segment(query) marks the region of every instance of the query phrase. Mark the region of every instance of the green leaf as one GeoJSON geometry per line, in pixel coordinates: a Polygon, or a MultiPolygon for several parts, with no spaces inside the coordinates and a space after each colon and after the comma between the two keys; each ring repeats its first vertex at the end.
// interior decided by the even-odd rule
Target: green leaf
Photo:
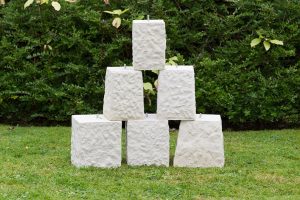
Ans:
{"type": "Polygon", "coordinates": [[[119,16],[124,13],[128,11],[130,9],[126,9],[122,11],[121,9],[116,9],[118,10],[108,11],[103,11],[106,13],[114,15],[119,15],[119,16]]]}
{"type": "Polygon", "coordinates": [[[169,58],[167,62],[167,64],[172,65],[177,65],[177,62],[174,61],[178,61],[178,57],[176,56],[172,56],[174,57],[169,58]]]}
{"type": "Polygon", "coordinates": [[[139,16],[134,20],[140,20],[144,19],[144,15],[141,15],[139,16]]]}
{"type": "Polygon", "coordinates": [[[278,40],[274,39],[276,40],[270,40],[271,43],[278,45],[283,45],[283,41],[278,40]]]}
{"type": "Polygon", "coordinates": [[[49,0],[40,0],[40,4],[44,4],[44,3],[48,4],[49,2],[49,0]]]}
{"type": "Polygon", "coordinates": [[[121,24],[121,18],[118,17],[114,18],[114,19],[112,23],[113,26],[117,28],[119,28],[121,24]]]}
{"type": "Polygon", "coordinates": [[[49,50],[53,51],[51,50],[53,50],[52,46],[48,45],[47,45],[49,50]]]}
{"type": "Polygon", "coordinates": [[[250,116],[251,112],[249,110],[245,110],[244,112],[244,116],[247,116],[245,117],[250,116]]]}
{"type": "Polygon", "coordinates": [[[105,13],[112,14],[112,15],[115,14],[114,12],[110,11],[104,11],[105,13]]]}
{"type": "Polygon", "coordinates": [[[117,15],[121,15],[122,14],[122,10],[118,9],[117,10],[113,10],[113,13],[117,15]]]}
{"type": "Polygon", "coordinates": [[[27,0],[24,5],[24,9],[25,9],[29,6],[35,1],[33,0],[27,0]]]}
{"type": "Polygon", "coordinates": [[[259,30],[255,32],[258,34],[259,38],[261,38],[261,39],[265,37],[261,35],[263,34],[261,32],[263,31],[259,30]]]}
{"type": "Polygon", "coordinates": [[[56,1],[52,1],[51,5],[52,5],[55,10],[58,11],[61,9],[61,5],[57,2],[56,1]]]}
{"type": "Polygon", "coordinates": [[[178,61],[178,57],[176,56],[172,56],[174,57],[169,58],[169,60],[176,61],[178,61]]]}
{"type": "Polygon", "coordinates": [[[149,91],[153,91],[153,87],[151,83],[150,82],[146,82],[146,84],[145,82],[143,88],[144,86],[144,90],[149,91]]]}
{"type": "Polygon", "coordinates": [[[256,38],[252,40],[250,45],[252,46],[250,47],[255,47],[257,45],[261,42],[261,38],[256,38]]]}
{"type": "Polygon", "coordinates": [[[155,80],[154,85],[157,89],[158,87],[158,80],[155,80]]]}
{"type": "Polygon", "coordinates": [[[159,70],[151,70],[152,72],[158,75],[159,74],[159,70]]]}
{"type": "Polygon", "coordinates": [[[15,100],[19,97],[15,95],[13,96],[10,97],[10,98],[15,100]]]}
{"type": "Polygon", "coordinates": [[[264,41],[263,44],[266,51],[268,51],[270,49],[271,45],[268,41],[264,41]]]}
{"type": "Polygon", "coordinates": [[[130,10],[128,9],[123,10],[120,14],[120,15],[125,13],[126,12],[130,10]]]}
{"type": "Polygon", "coordinates": [[[78,1],[76,0],[64,0],[67,1],[69,3],[76,3],[78,1]]]}
{"type": "Polygon", "coordinates": [[[167,64],[175,66],[173,65],[177,65],[177,63],[172,60],[169,60],[167,63],[167,64]]]}

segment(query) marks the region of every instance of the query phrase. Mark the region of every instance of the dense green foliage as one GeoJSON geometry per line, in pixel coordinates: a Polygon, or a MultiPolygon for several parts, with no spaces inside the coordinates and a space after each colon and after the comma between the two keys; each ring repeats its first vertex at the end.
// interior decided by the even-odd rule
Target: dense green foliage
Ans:
{"type": "MultiPolygon", "coordinates": [[[[225,146],[225,168],[200,169],[167,167],[131,167],[126,164],[126,154],[125,135],[123,135],[122,166],[116,169],[98,169],[94,168],[78,169],[71,165],[70,158],[70,127],[17,127],[13,130],[7,126],[0,126],[0,199],[7,200],[14,199],[34,200],[38,199],[49,200],[56,200],[68,199],[73,200],[90,199],[170,199],[196,200],[207,199],[228,199],[232,200],[249,199],[255,200],[260,199],[296,200],[300,198],[300,180],[299,175],[300,171],[299,164],[300,154],[299,150],[300,136],[300,130],[262,131],[240,132],[225,132],[224,136],[225,146]]],[[[171,132],[170,145],[171,163],[174,156],[177,133],[171,132]]]]}
{"type": "MultiPolygon", "coordinates": [[[[243,0],[237,1],[231,0],[153,0],[149,1],[135,0],[111,1],[111,5],[105,5],[101,0],[82,0],[72,5],[61,0],[62,8],[58,13],[48,5],[33,5],[23,10],[24,0],[9,1],[0,10],[0,120],[8,122],[65,122],[70,120],[70,115],[76,113],[91,113],[102,112],[102,101],[104,90],[103,82],[106,66],[131,65],[131,21],[147,14],[154,19],[164,19],[167,27],[167,57],[177,56],[185,60],[178,64],[194,64],[196,71],[196,85],[197,111],[204,113],[220,113],[226,123],[232,125],[269,125],[284,126],[299,123],[300,95],[300,0],[243,0]],[[269,51],[265,51],[263,46],[250,47],[251,40],[258,37],[257,31],[261,32],[265,37],[284,41],[284,46],[272,45],[269,51]],[[112,26],[112,16],[102,11],[130,8],[123,16],[122,24],[118,30],[112,26]]],[[[154,80],[156,75],[147,71],[145,81],[154,80]]],[[[155,112],[155,99],[153,105],[145,107],[148,112],[155,112]]]]}

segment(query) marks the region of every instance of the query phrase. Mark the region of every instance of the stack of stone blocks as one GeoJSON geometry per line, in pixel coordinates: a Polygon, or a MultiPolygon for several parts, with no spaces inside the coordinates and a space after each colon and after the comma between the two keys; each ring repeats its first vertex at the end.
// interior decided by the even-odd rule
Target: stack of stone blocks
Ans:
{"type": "Polygon", "coordinates": [[[131,166],[151,165],[162,166],[169,166],[170,155],[169,150],[169,131],[168,120],[181,120],[174,160],[174,166],[181,167],[224,167],[224,150],[221,117],[217,115],[196,114],[195,89],[195,78],[193,66],[165,66],[166,37],[165,24],[163,20],[134,20],[132,29],[133,67],[108,67],[106,71],[103,115],[98,114],[92,115],[72,115],[71,162],[78,167],[85,167],[90,166],[108,168],[121,166],[121,149],[122,121],[126,121],[127,151],[127,164],[131,166]],[[141,70],[159,70],[157,94],[157,114],[144,114],[143,76],[141,70]]]}

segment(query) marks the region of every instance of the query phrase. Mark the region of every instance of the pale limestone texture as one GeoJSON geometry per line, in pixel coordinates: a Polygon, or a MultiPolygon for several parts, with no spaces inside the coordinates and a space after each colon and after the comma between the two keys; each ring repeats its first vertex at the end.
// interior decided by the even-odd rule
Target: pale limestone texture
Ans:
{"type": "Polygon", "coordinates": [[[72,115],[72,126],[71,149],[71,160],[72,164],[78,167],[86,167],[90,166],[108,168],[112,168],[121,166],[121,143],[122,121],[109,121],[102,115],[72,115]]]}
{"type": "Polygon", "coordinates": [[[134,69],[139,70],[160,70],[164,69],[165,65],[166,36],[165,24],[163,20],[134,20],[132,27],[132,39],[133,61],[133,65],[134,69]]]}
{"type": "Polygon", "coordinates": [[[202,114],[200,117],[198,114],[195,121],[181,121],[175,154],[174,162],[174,166],[183,167],[223,167],[225,162],[224,153],[223,137],[221,119],[220,115],[206,115],[202,114]]]}
{"type": "Polygon", "coordinates": [[[143,83],[142,72],[134,70],[132,67],[108,67],[106,71],[105,88],[103,111],[104,116],[109,120],[121,120],[125,121],[131,119],[144,119],[144,106],[143,87],[143,83]]]}
{"type": "Polygon", "coordinates": [[[150,114],[143,120],[129,120],[127,123],[127,164],[133,166],[148,165],[165,166],[169,166],[169,128],[167,120],[158,120],[156,115],[150,114]]]}
{"type": "Polygon", "coordinates": [[[196,115],[195,87],[194,69],[193,66],[166,66],[165,70],[160,71],[158,81],[157,106],[157,114],[160,119],[177,120],[191,120],[195,119],[196,115]]]}

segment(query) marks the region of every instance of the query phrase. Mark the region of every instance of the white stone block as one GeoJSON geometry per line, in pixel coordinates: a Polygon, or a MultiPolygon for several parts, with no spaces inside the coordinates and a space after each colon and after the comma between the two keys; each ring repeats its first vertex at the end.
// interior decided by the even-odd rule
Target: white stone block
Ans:
{"type": "Polygon", "coordinates": [[[112,168],[121,166],[121,143],[122,121],[109,121],[102,115],[72,115],[72,126],[71,149],[71,160],[72,164],[78,167],[86,167],[90,166],[108,168],[112,168]]]}
{"type": "Polygon", "coordinates": [[[165,166],[169,166],[169,128],[167,120],[158,120],[155,114],[150,114],[143,120],[129,120],[127,123],[127,164],[133,166],[148,165],[165,166]]]}
{"type": "Polygon", "coordinates": [[[223,167],[225,162],[224,153],[224,149],[222,127],[221,119],[220,115],[206,115],[202,114],[200,118],[198,114],[195,121],[181,121],[175,154],[174,162],[174,166],[183,167],[223,167]]]}
{"type": "Polygon", "coordinates": [[[191,120],[195,119],[196,115],[195,87],[195,83],[194,70],[193,66],[166,66],[165,70],[160,71],[158,81],[157,107],[157,113],[158,117],[162,119],[175,120],[191,120]]]}
{"type": "Polygon", "coordinates": [[[104,116],[109,120],[116,120],[125,121],[131,119],[144,119],[144,108],[143,85],[143,81],[142,72],[134,70],[132,67],[108,67],[106,71],[105,88],[103,111],[104,116]]]}
{"type": "Polygon", "coordinates": [[[165,24],[163,20],[134,20],[132,28],[132,39],[133,61],[133,66],[135,70],[160,70],[164,69],[165,65],[166,38],[165,24]]]}

